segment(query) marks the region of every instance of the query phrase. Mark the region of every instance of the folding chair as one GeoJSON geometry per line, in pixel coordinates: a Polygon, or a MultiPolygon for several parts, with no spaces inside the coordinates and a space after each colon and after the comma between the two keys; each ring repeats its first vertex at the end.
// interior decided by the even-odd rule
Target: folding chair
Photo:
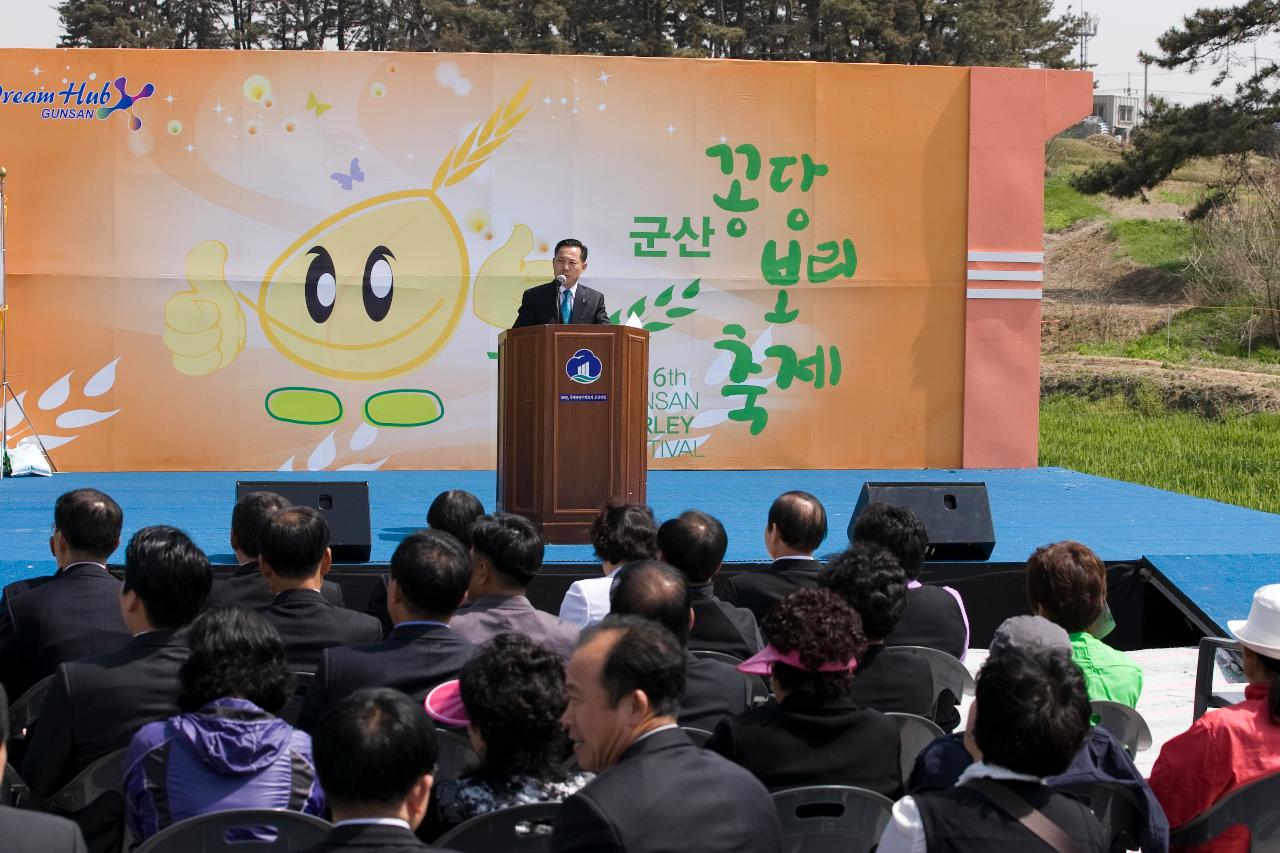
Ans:
{"type": "Polygon", "coordinates": [[[1072,795],[1088,806],[1098,819],[1111,842],[1109,848],[1114,853],[1139,849],[1144,825],[1146,821],[1144,807],[1139,803],[1138,794],[1120,783],[1097,781],[1052,786],[1055,790],[1072,795]]]}
{"type": "Polygon", "coordinates": [[[900,737],[900,760],[902,777],[904,788],[913,770],[916,758],[925,747],[935,739],[944,735],[942,729],[933,721],[917,715],[901,712],[889,712],[884,715],[892,718],[898,725],[900,737]]]}
{"type": "Polygon", "coordinates": [[[436,772],[436,779],[440,781],[457,779],[477,765],[479,761],[479,757],[472,747],[470,739],[461,733],[445,729],[437,729],[436,736],[439,749],[436,772]]]}
{"type": "Polygon", "coordinates": [[[1147,749],[1152,745],[1152,737],[1148,724],[1136,710],[1124,704],[1105,700],[1095,700],[1090,703],[1093,713],[1099,717],[1098,725],[1110,732],[1124,747],[1131,756],[1147,749]]]}
{"type": "Polygon", "coordinates": [[[301,850],[319,843],[328,835],[332,825],[320,818],[294,811],[266,809],[239,809],[197,816],[175,823],[153,836],[136,849],[135,853],[232,853],[239,850],[249,853],[278,853],[301,850]],[[274,830],[274,840],[263,840],[261,832],[250,835],[249,831],[259,828],[274,830]],[[238,830],[241,841],[230,834],[238,830]]]}
{"type": "Polygon", "coordinates": [[[551,849],[553,823],[560,807],[560,802],[521,805],[484,814],[466,821],[443,835],[434,843],[437,847],[456,850],[462,853],[540,853],[551,849]]]}
{"type": "Polygon", "coordinates": [[[885,646],[884,654],[909,654],[923,659],[928,663],[932,677],[934,719],[938,718],[939,702],[944,692],[950,692],[958,702],[968,695],[973,695],[975,684],[973,677],[959,660],[940,650],[922,646],[885,646]]]}
{"type": "Polygon", "coordinates": [[[867,853],[875,847],[890,819],[893,803],[883,795],[861,788],[846,786],[806,786],[776,791],[772,797],[781,822],[784,853],[867,853]]]}
{"type": "Polygon", "coordinates": [[[294,671],[293,675],[295,684],[294,692],[280,711],[277,716],[291,725],[295,725],[302,709],[307,691],[315,678],[315,672],[294,671]]]}
{"type": "Polygon", "coordinates": [[[1187,846],[1205,844],[1233,826],[1245,826],[1250,834],[1250,850],[1254,853],[1275,853],[1280,850],[1280,773],[1273,773],[1233,790],[1206,811],[1171,832],[1170,846],[1187,846]]]}
{"type": "Polygon", "coordinates": [[[1238,641],[1216,637],[1202,637],[1199,643],[1195,685],[1193,699],[1193,722],[1201,717],[1211,708],[1225,707],[1238,701],[1213,692],[1214,674],[1217,663],[1221,660],[1240,672],[1239,678],[1243,679],[1242,664],[1239,657],[1243,647],[1238,641]]]}
{"type": "MultiPolygon", "coordinates": [[[[751,682],[751,694],[749,698],[749,707],[766,704],[771,695],[771,689],[767,680],[760,676],[748,676],[751,682]]],[[[698,658],[714,660],[736,666],[744,661],[743,660],[727,653],[711,650],[689,649],[690,653],[698,658]]]]}
{"type": "Polygon", "coordinates": [[[690,738],[696,747],[704,747],[706,743],[712,735],[711,731],[694,727],[683,726],[682,729],[690,738]]]}

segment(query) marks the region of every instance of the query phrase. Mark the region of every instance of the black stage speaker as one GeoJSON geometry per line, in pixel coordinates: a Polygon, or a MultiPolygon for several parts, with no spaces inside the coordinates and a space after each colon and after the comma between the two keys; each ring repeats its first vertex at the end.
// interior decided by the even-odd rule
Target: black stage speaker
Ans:
{"type": "Polygon", "coordinates": [[[330,530],[330,544],[334,563],[368,563],[371,553],[371,529],[368,490],[368,482],[272,481],[236,481],[236,502],[247,493],[262,491],[275,493],[297,506],[308,506],[320,511],[328,523],[330,530]]]}
{"type": "Polygon", "coordinates": [[[848,536],[852,542],[857,517],[869,503],[880,502],[911,509],[925,525],[929,542],[926,560],[987,560],[994,549],[995,538],[985,482],[938,483],[866,482],[863,486],[848,527],[848,536]]]}

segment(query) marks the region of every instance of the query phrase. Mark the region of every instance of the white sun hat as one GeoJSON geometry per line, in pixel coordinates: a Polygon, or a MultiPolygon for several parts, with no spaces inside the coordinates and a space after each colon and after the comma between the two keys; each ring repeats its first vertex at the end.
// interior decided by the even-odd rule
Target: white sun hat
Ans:
{"type": "Polygon", "coordinates": [[[1254,594],[1248,620],[1229,620],[1227,624],[1230,631],[1242,644],[1257,653],[1267,657],[1280,659],[1280,584],[1271,584],[1259,588],[1254,594]]]}

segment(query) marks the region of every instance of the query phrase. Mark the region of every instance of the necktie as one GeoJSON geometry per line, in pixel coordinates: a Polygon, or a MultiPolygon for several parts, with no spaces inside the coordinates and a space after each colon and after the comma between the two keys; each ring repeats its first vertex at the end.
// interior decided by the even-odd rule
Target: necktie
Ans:
{"type": "Polygon", "coordinates": [[[561,323],[565,324],[569,324],[571,316],[572,306],[572,291],[566,289],[561,291],[561,298],[560,315],[561,323]]]}

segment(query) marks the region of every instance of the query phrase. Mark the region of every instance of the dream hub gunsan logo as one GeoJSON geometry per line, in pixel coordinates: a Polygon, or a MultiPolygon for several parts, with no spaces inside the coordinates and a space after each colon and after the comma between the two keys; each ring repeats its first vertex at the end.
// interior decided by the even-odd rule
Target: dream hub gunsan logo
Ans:
{"type": "Polygon", "coordinates": [[[130,130],[137,131],[142,128],[142,119],[133,111],[138,102],[152,96],[156,88],[149,81],[131,95],[126,75],[98,85],[93,74],[88,80],[68,81],[60,91],[53,91],[42,88],[37,90],[24,90],[0,85],[0,105],[27,106],[40,107],[40,118],[47,120],[105,120],[118,111],[128,114],[130,130]],[[112,87],[117,91],[113,96],[112,87]]]}
{"type": "Polygon", "coordinates": [[[598,380],[602,373],[602,361],[589,349],[582,348],[576,351],[567,362],[565,368],[566,373],[571,380],[580,384],[589,384],[598,380]]]}

